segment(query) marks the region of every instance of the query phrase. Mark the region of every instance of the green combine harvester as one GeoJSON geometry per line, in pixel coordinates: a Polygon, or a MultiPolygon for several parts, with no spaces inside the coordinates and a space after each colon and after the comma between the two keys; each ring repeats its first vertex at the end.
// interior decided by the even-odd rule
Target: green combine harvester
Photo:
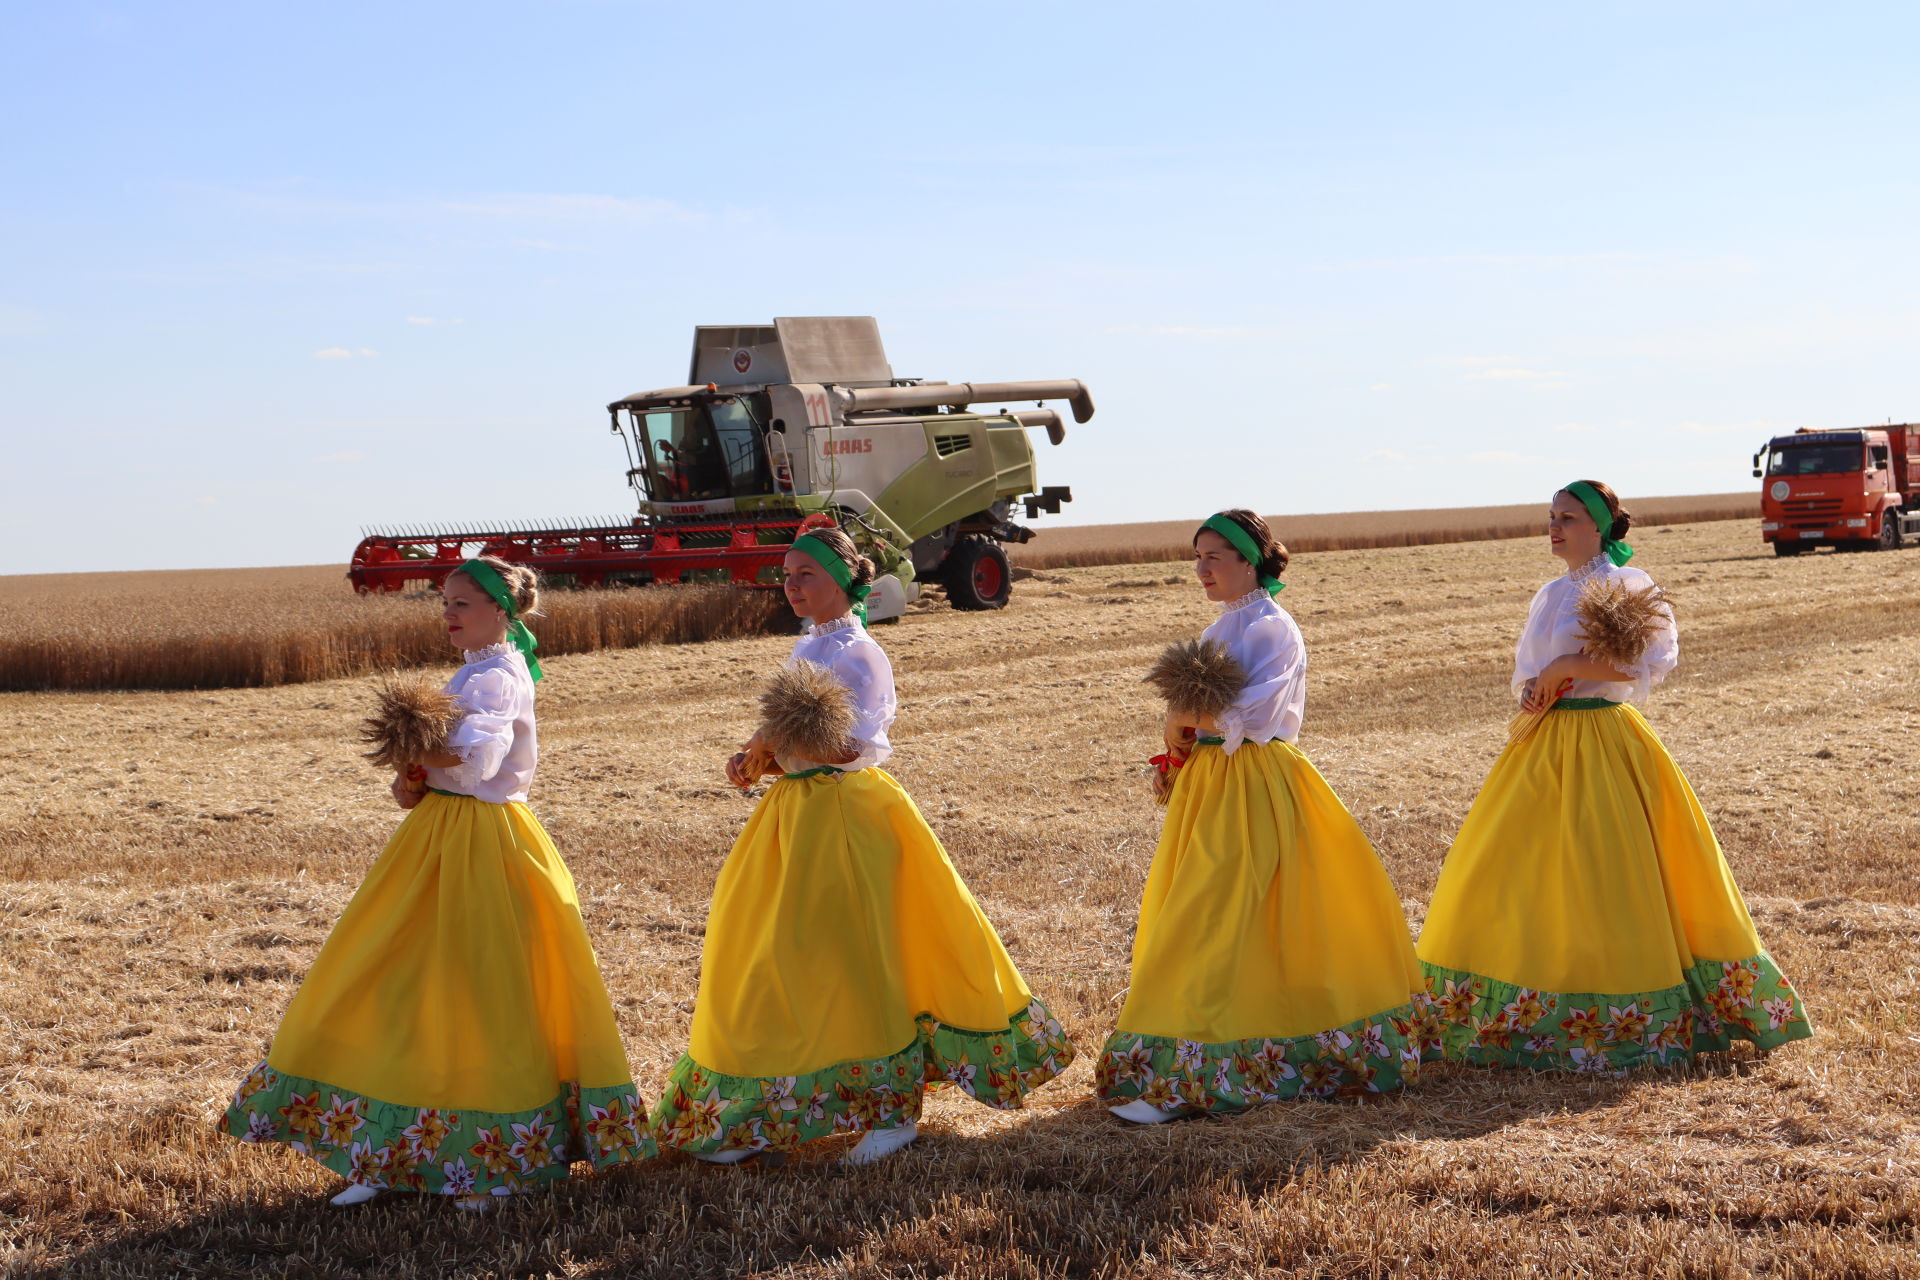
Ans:
{"type": "Polygon", "coordinates": [[[1061,415],[1041,402],[1066,400],[1077,424],[1095,412],[1089,390],[1078,379],[975,384],[895,378],[872,317],[777,318],[772,325],[697,327],[687,384],[637,393],[609,404],[613,430],[625,443],[639,512],[632,520],[493,528],[405,527],[367,530],[353,558],[348,577],[361,591],[397,591],[418,580],[437,584],[466,558],[484,553],[531,565],[556,584],[589,587],[717,582],[752,588],[777,587],[787,546],[808,529],[838,525],[875,561],[879,574],[867,604],[871,621],[899,617],[927,581],[940,584],[956,609],[996,609],[1006,604],[1012,580],[1003,544],[1025,542],[1033,533],[1011,518],[1019,508],[1029,520],[1072,499],[1068,487],[1039,485],[1029,429],[1042,427],[1056,446],[1066,437],[1061,415]],[[1032,401],[1038,407],[1014,411],[1004,405],[1032,401]]]}

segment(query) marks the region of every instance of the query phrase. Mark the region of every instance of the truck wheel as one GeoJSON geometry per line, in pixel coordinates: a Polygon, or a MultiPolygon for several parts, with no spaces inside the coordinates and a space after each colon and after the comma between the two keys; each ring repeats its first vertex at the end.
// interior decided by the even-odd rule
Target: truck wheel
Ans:
{"type": "Polygon", "coordinates": [[[1002,547],[992,539],[976,534],[961,538],[950,552],[943,567],[943,578],[949,601],[954,608],[972,611],[1004,608],[1010,595],[1011,575],[1008,560],[1002,547]]]}
{"type": "Polygon", "coordinates": [[[1801,543],[1778,540],[1772,544],[1774,552],[1777,557],[1789,557],[1801,554],[1803,547],[1801,543]]]}
{"type": "Polygon", "coordinates": [[[1899,527],[1899,515],[1895,510],[1883,513],[1877,546],[1881,550],[1894,550],[1901,546],[1902,538],[1899,527]]]}

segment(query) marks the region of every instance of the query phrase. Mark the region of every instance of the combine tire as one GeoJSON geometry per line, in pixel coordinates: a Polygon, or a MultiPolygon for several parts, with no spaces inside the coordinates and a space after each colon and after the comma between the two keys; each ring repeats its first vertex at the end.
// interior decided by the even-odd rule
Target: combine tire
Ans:
{"type": "Polygon", "coordinates": [[[1899,527],[1899,516],[1897,512],[1889,511],[1882,515],[1880,532],[1876,544],[1878,550],[1895,550],[1901,546],[1902,538],[1899,527]]]}
{"type": "Polygon", "coordinates": [[[1772,544],[1774,552],[1777,557],[1788,557],[1800,555],[1804,548],[1802,543],[1777,540],[1772,544]]]}
{"type": "Polygon", "coordinates": [[[958,541],[947,557],[943,570],[943,578],[949,601],[955,609],[974,611],[1003,608],[1010,596],[1011,572],[1005,552],[996,541],[981,535],[968,535],[958,541]]]}

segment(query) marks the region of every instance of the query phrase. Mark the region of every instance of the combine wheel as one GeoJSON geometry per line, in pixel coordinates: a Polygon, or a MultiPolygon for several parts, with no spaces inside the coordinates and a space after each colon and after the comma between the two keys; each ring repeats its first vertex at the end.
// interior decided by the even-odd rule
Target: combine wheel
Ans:
{"type": "Polygon", "coordinates": [[[1893,550],[1901,547],[1902,539],[1899,526],[1900,517],[1897,511],[1888,511],[1882,515],[1881,526],[1876,546],[1880,550],[1893,550]]]}
{"type": "Polygon", "coordinates": [[[973,611],[1003,608],[1009,598],[1011,582],[1009,563],[1002,547],[991,538],[975,534],[961,538],[950,552],[943,567],[943,578],[950,604],[957,609],[973,611]]]}
{"type": "Polygon", "coordinates": [[[1803,545],[1796,541],[1777,540],[1772,544],[1774,552],[1777,557],[1788,557],[1800,555],[1803,550],[1803,545]]]}

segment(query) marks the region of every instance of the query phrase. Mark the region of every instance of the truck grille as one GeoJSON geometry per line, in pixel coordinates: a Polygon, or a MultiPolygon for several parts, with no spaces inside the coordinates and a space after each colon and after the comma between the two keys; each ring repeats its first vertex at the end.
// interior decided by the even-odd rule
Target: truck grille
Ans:
{"type": "Polygon", "coordinates": [[[1812,499],[1788,501],[1781,504],[1783,512],[1788,515],[1809,515],[1837,513],[1843,508],[1842,499],[1812,499]]]}

